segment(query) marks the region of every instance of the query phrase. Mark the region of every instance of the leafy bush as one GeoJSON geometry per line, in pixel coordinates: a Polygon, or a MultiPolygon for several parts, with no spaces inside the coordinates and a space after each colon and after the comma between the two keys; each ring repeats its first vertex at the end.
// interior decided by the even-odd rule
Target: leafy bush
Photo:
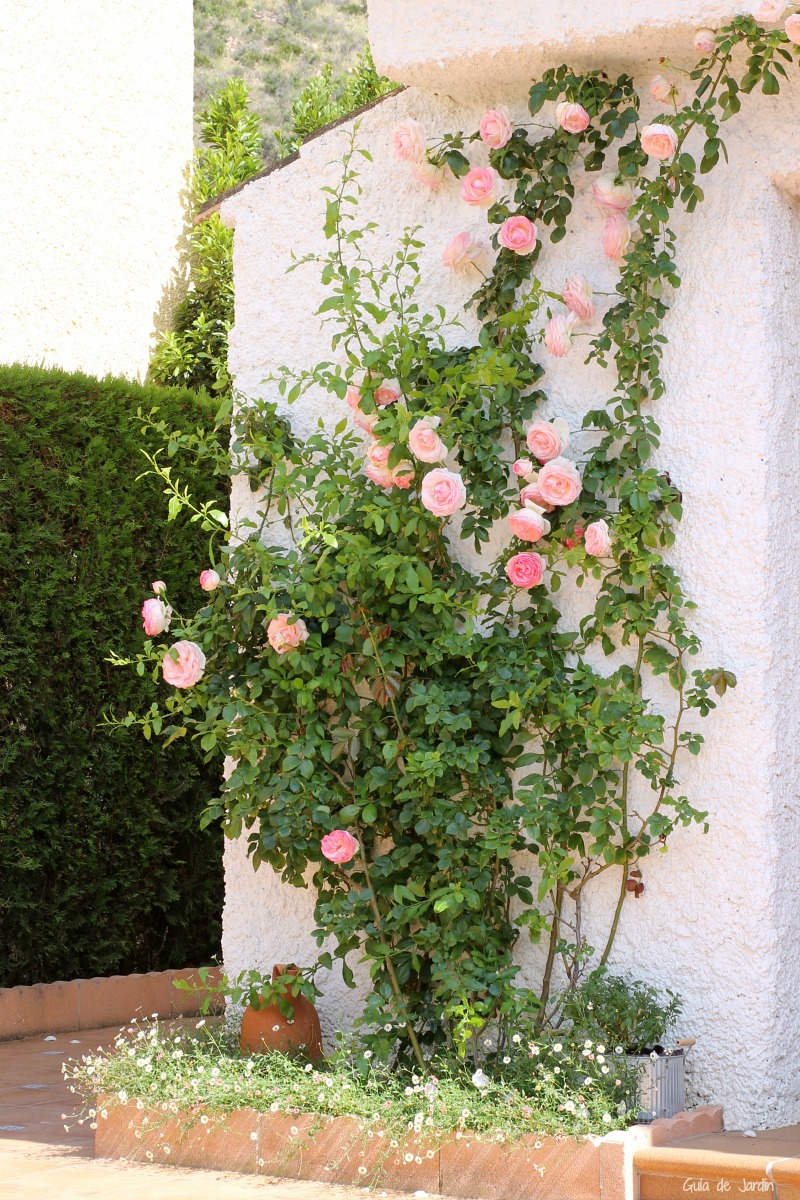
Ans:
{"type": "MultiPolygon", "coordinates": [[[[150,376],[155,382],[201,388],[225,394],[231,389],[227,362],[228,336],[233,320],[232,230],[226,229],[217,213],[196,225],[191,235],[190,283],[188,293],[178,307],[173,330],[162,336],[151,361],[150,376]]],[[[254,176],[264,166],[260,154],[261,136],[258,119],[249,109],[247,89],[240,79],[231,79],[210,101],[198,118],[205,147],[197,152],[192,180],[192,202],[197,207],[225,190],[254,176]]]]}
{"type": "Polygon", "coordinates": [[[291,107],[292,127],[289,136],[276,129],[275,136],[280,156],[289,155],[300,147],[304,139],[323,126],[388,93],[398,85],[379,74],[375,68],[368,45],[361,53],[354,68],[346,73],[335,75],[330,64],[326,64],[320,73],[310,78],[291,107]]]}
{"type": "Polygon", "coordinates": [[[655,988],[643,982],[608,974],[603,967],[594,971],[576,988],[566,993],[563,1004],[563,1016],[572,1022],[574,1030],[584,1033],[603,1036],[613,1046],[621,1046],[626,1052],[634,1054],[648,1052],[656,1047],[664,1045],[667,1031],[673,1026],[681,1014],[683,1003],[679,996],[667,988],[668,1000],[664,1002],[655,988]]]}
{"type": "MultiPolygon", "coordinates": [[[[104,708],[148,704],[153,689],[147,680],[113,670],[106,660],[111,647],[137,647],[142,632],[136,616],[154,575],[163,574],[178,605],[192,604],[207,547],[199,529],[177,531],[166,519],[157,480],[134,481],[145,467],[135,412],[157,405],[165,418],[184,431],[211,414],[210,401],[188,393],[13,365],[0,368],[0,548],[8,591],[0,616],[0,852],[0,987],[106,973],[178,967],[208,960],[218,949],[222,892],[220,838],[214,832],[198,832],[198,815],[217,791],[218,772],[204,766],[198,749],[186,739],[166,751],[143,740],[109,735],[100,727],[104,708]]],[[[187,465],[194,487],[209,500],[221,493],[220,484],[187,465]]]]}

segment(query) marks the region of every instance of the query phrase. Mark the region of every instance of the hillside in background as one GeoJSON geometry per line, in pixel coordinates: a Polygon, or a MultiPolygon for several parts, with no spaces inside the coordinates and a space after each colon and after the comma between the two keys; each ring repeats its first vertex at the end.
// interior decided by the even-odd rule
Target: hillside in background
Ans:
{"type": "Polygon", "coordinates": [[[291,104],[311,76],[329,64],[335,76],[352,68],[366,44],[366,0],[194,0],[195,36],[195,112],[206,104],[211,94],[232,75],[243,79],[249,90],[252,107],[260,119],[264,135],[263,154],[268,162],[277,157],[274,129],[289,130],[291,104]]]}

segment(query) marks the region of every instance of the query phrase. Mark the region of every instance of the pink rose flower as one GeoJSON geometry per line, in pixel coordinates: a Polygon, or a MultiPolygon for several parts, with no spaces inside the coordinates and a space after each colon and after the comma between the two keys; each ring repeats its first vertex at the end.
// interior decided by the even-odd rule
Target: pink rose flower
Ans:
{"type": "Polygon", "coordinates": [[[393,448],[393,445],[383,445],[374,441],[367,449],[367,456],[369,460],[374,466],[382,468],[388,466],[388,460],[393,448]]]}
{"type": "Polygon", "coordinates": [[[460,474],[441,468],[436,468],[426,474],[421,487],[420,498],[424,507],[435,516],[442,517],[450,516],[466,504],[466,489],[460,474]]]}
{"type": "Polygon", "coordinates": [[[542,495],[538,483],[538,472],[525,487],[521,490],[519,499],[521,504],[533,503],[539,508],[546,512],[552,512],[555,506],[547,502],[542,495]]]}
{"type": "Polygon", "coordinates": [[[267,630],[267,637],[271,647],[280,655],[288,653],[306,641],[309,635],[304,621],[300,618],[296,618],[292,621],[292,613],[278,613],[276,617],[270,621],[267,630]]]}
{"type": "Polygon", "coordinates": [[[324,836],[321,840],[320,846],[323,856],[333,863],[341,864],[351,861],[359,851],[359,843],[349,832],[342,830],[334,830],[324,836]]]}
{"type": "Polygon", "coordinates": [[[538,487],[545,501],[556,506],[568,506],[578,498],[582,489],[581,476],[573,463],[562,456],[548,461],[539,472],[538,487]]]}
{"type": "Polygon", "coordinates": [[[393,472],[386,466],[377,466],[369,461],[364,468],[365,473],[368,478],[377,485],[387,490],[393,486],[393,472]]]}
{"type": "Polygon", "coordinates": [[[413,485],[415,469],[413,464],[407,460],[403,460],[391,469],[391,482],[393,486],[407,490],[413,485]]]}
{"type": "Polygon", "coordinates": [[[574,313],[580,321],[592,321],[596,315],[596,307],[593,300],[593,290],[591,285],[585,277],[580,274],[576,274],[566,280],[562,294],[563,301],[570,312],[574,313]]]}
{"type": "Polygon", "coordinates": [[[549,522],[538,508],[529,502],[526,506],[509,514],[507,521],[512,533],[522,540],[532,542],[537,541],[550,532],[551,527],[549,522]]]}
{"type": "Polygon", "coordinates": [[[548,351],[556,357],[565,357],[572,348],[572,338],[573,330],[578,323],[578,317],[571,311],[567,316],[556,314],[546,323],[544,330],[544,343],[548,351]]]}
{"type": "Polygon", "coordinates": [[[504,105],[500,105],[496,108],[488,110],[481,119],[479,130],[481,139],[492,149],[498,149],[504,147],[512,136],[513,130],[509,109],[504,105]]]}
{"type": "Polygon", "coordinates": [[[755,20],[762,24],[770,24],[775,22],[782,18],[787,6],[786,0],[760,0],[760,2],[751,5],[751,13],[755,20]]]}
{"type": "Polygon", "coordinates": [[[464,176],[461,186],[461,197],[468,205],[480,207],[488,207],[495,201],[498,185],[498,178],[493,168],[473,168],[464,176]]]}
{"type": "Polygon", "coordinates": [[[153,591],[156,595],[160,595],[166,592],[166,583],[161,580],[157,580],[152,582],[151,587],[153,591]]]}
{"type": "Polygon", "coordinates": [[[601,519],[590,524],[586,527],[584,544],[587,553],[595,557],[602,557],[608,553],[611,545],[611,539],[609,527],[605,520],[601,519]]]}
{"type": "Polygon", "coordinates": [[[368,414],[359,409],[354,415],[354,420],[356,425],[367,433],[372,434],[375,426],[379,419],[379,414],[376,412],[368,414]]]}
{"type": "Polygon", "coordinates": [[[671,81],[661,74],[657,74],[650,82],[649,89],[652,99],[660,104],[678,104],[681,100],[681,94],[677,84],[671,81]]]}
{"type": "Polygon", "coordinates": [[[632,234],[630,222],[622,213],[615,213],[608,218],[604,226],[601,241],[604,252],[611,261],[620,261],[630,245],[632,234]]]}
{"type": "Polygon", "coordinates": [[[398,380],[394,378],[387,380],[383,379],[373,391],[373,397],[376,405],[380,407],[386,406],[399,400],[402,394],[398,380]]]}
{"type": "Polygon", "coordinates": [[[536,552],[522,552],[512,557],[507,563],[505,569],[508,577],[512,584],[521,589],[528,589],[538,585],[543,577],[544,569],[544,563],[542,557],[536,552]]]}
{"type": "Polygon", "coordinates": [[[600,175],[592,184],[592,196],[599,205],[617,212],[625,212],[634,201],[634,185],[630,182],[618,183],[614,172],[607,172],[600,175]]]}
{"type": "Polygon", "coordinates": [[[545,463],[563,454],[569,444],[570,439],[569,426],[562,418],[556,418],[551,422],[541,421],[533,423],[529,428],[526,435],[526,441],[529,449],[540,463],[545,463]]]}
{"type": "Polygon", "coordinates": [[[716,47],[716,36],[715,31],[706,27],[697,30],[694,35],[693,42],[694,48],[697,53],[704,55],[711,55],[714,51],[716,47]]]}
{"type": "Polygon", "coordinates": [[[556,118],[559,124],[565,131],[576,134],[585,130],[590,123],[590,116],[584,107],[577,103],[561,102],[556,106],[556,118]]]}
{"type": "Polygon", "coordinates": [[[524,478],[528,477],[533,472],[534,468],[532,461],[526,458],[524,459],[517,459],[513,464],[512,469],[515,475],[524,478]]]}
{"type": "Polygon", "coordinates": [[[391,143],[395,156],[404,161],[412,163],[420,163],[426,155],[426,135],[424,127],[417,120],[407,119],[396,126],[393,130],[391,136],[391,143]]]}
{"type": "Polygon", "coordinates": [[[436,425],[438,425],[438,418],[423,418],[418,420],[410,430],[408,444],[411,452],[417,460],[426,463],[434,463],[439,462],[446,456],[447,448],[436,431],[436,425]]]}
{"type": "Polygon", "coordinates": [[[153,637],[169,630],[173,610],[160,599],[152,598],[145,601],[142,607],[143,628],[148,637],[153,637]]]}
{"type": "Polygon", "coordinates": [[[438,166],[426,161],[413,164],[411,173],[415,180],[432,191],[439,191],[445,182],[445,172],[443,167],[438,166]]]}
{"type": "Polygon", "coordinates": [[[669,158],[675,153],[678,143],[678,135],[672,127],[661,123],[654,123],[645,127],[641,135],[641,147],[648,156],[661,160],[669,158]]]}
{"type": "Polygon", "coordinates": [[[206,663],[206,658],[200,646],[191,641],[184,640],[176,643],[166,652],[162,660],[162,672],[165,682],[178,688],[188,688],[194,686],[202,677],[206,663]]]}
{"type": "Polygon", "coordinates": [[[448,244],[442,252],[442,262],[444,267],[456,271],[462,270],[474,263],[483,251],[482,243],[473,238],[468,232],[463,232],[456,235],[448,244]]]}
{"type": "Polygon", "coordinates": [[[361,391],[359,387],[353,383],[347,386],[346,397],[346,401],[349,407],[354,410],[358,410],[360,408],[361,400],[361,391]]]}
{"type": "Polygon", "coordinates": [[[537,243],[537,233],[534,225],[525,215],[516,215],[508,218],[502,225],[499,234],[499,241],[502,246],[521,255],[528,255],[534,250],[537,243]]]}
{"type": "Polygon", "coordinates": [[[789,16],[785,23],[785,32],[790,42],[800,46],[800,12],[789,16]]]}
{"type": "Polygon", "coordinates": [[[199,581],[201,589],[207,592],[214,591],[219,586],[221,579],[219,575],[215,570],[210,569],[206,569],[199,575],[199,581]]]}

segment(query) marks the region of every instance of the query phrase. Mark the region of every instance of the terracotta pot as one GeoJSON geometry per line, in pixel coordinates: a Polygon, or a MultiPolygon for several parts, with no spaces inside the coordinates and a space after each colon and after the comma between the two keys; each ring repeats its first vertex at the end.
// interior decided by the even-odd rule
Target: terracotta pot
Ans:
{"type": "MultiPolygon", "coordinates": [[[[239,1047],[246,1053],[263,1053],[267,1051],[278,1051],[290,1055],[303,1051],[314,1061],[322,1057],[323,1053],[321,1030],[319,1017],[313,1004],[302,993],[296,997],[286,996],[294,1011],[293,1019],[287,1018],[280,1010],[276,1002],[257,1009],[249,1004],[243,1015],[239,1047]]],[[[274,965],[272,976],[273,983],[281,975],[296,975],[300,972],[295,966],[274,965]]]]}

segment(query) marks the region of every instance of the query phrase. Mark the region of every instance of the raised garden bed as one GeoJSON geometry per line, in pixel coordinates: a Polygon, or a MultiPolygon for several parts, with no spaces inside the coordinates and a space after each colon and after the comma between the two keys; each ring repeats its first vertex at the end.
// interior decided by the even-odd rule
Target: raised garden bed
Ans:
{"type": "Polygon", "coordinates": [[[467,1133],[439,1145],[412,1137],[402,1145],[388,1144],[352,1118],[258,1112],[244,1107],[222,1118],[204,1111],[172,1112],[130,1104],[106,1108],[98,1101],[96,1148],[97,1156],[345,1184],[370,1185],[480,1200],[633,1200],[633,1155],[636,1150],[680,1137],[710,1133],[722,1128],[722,1109],[710,1105],[663,1120],[598,1137],[527,1136],[512,1143],[482,1140],[467,1133]]]}

